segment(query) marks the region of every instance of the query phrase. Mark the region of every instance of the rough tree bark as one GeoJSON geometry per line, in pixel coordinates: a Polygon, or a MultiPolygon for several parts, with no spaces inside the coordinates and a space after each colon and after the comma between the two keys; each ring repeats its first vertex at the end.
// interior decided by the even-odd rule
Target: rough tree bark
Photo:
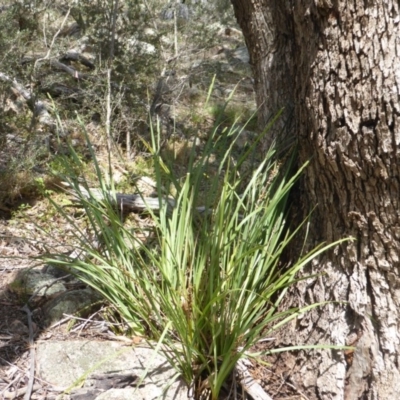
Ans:
{"type": "Polygon", "coordinates": [[[309,206],[318,205],[313,214],[309,240],[311,244],[353,236],[358,239],[324,255],[303,273],[324,273],[315,279],[309,279],[297,284],[290,299],[291,305],[330,300],[348,302],[331,304],[306,315],[288,328],[280,339],[283,344],[325,343],[355,345],[356,351],[346,354],[339,351],[318,351],[286,357],[293,370],[291,380],[311,398],[324,399],[400,399],[400,331],[400,279],[399,275],[400,229],[400,23],[399,0],[232,0],[237,19],[243,30],[255,76],[257,99],[261,109],[261,123],[283,106],[293,117],[293,122],[285,132],[298,138],[300,163],[311,160],[304,176],[299,202],[303,215],[309,212],[309,206]]]}

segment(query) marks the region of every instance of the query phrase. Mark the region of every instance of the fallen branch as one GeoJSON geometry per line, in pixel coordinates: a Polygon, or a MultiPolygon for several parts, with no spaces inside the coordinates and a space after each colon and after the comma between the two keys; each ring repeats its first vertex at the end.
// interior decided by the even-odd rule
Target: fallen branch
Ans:
{"type": "Polygon", "coordinates": [[[74,50],[69,50],[58,60],[62,62],[65,61],[73,61],[81,63],[81,64],[90,69],[93,70],[95,69],[95,65],[86,57],[84,56],[80,53],[74,50]]]}
{"type": "Polygon", "coordinates": [[[39,100],[35,99],[31,92],[26,89],[15,79],[10,78],[9,76],[1,72],[0,73],[0,80],[8,83],[25,99],[34,116],[38,118],[39,122],[53,129],[56,125],[55,120],[51,116],[48,110],[50,107],[45,103],[39,100]]]}
{"type": "MultiPolygon", "coordinates": [[[[0,393],[2,397],[3,398],[8,400],[15,399],[16,399],[27,393],[28,387],[27,385],[26,387],[20,388],[14,391],[5,390],[5,391],[0,393]]],[[[35,384],[32,389],[32,392],[38,390],[42,387],[40,384],[35,384]]]]}
{"type": "Polygon", "coordinates": [[[57,60],[51,60],[50,63],[51,67],[55,69],[60,70],[66,73],[75,79],[79,80],[83,80],[91,78],[91,75],[84,73],[82,73],[71,67],[57,60]]]}
{"type": "Polygon", "coordinates": [[[253,378],[249,372],[243,360],[239,360],[236,364],[236,369],[238,373],[239,378],[239,382],[245,391],[255,400],[273,400],[262,388],[253,378]]]}
{"type": "MultiPolygon", "coordinates": [[[[79,195],[76,191],[68,190],[68,191],[78,202],[82,196],[88,200],[93,199],[97,201],[101,201],[108,200],[111,204],[115,204],[120,211],[134,211],[138,212],[149,211],[158,211],[160,208],[165,206],[171,209],[175,207],[176,203],[174,199],[165,197],[161,200],[157,197],[145,197],[139,194],[131,194],[115,193],[115,197],[110,193],[104,193],[104,191],[100,189],[92,188],[87,189],[82,186],[79,186],[79,195]]],[[[206,206],[200,206],[195,209],[200,213],[204,213],[206,210],[206,206]]],[[[64,181],[63,186],[71,187],[72,186],[64,181]]]]}
{"type": "Polygon", "coordinates": [[[28,321],[29,333],[30,358],[30,368],[29,379],[25,395],[23,400],[30,400],[34,385],[36,355],[33,337],[32,314],[26,303],[21,309],[26,312],[28,321]]]}

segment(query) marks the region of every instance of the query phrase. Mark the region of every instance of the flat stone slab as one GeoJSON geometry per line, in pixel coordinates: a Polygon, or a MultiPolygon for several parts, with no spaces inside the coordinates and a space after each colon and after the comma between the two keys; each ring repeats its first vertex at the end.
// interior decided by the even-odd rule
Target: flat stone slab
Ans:
{"type": "Polygon", "coordinates": [[[19,295],[30,295],[36,294],[36,296],[44,297],[48,297],[66,290],[64,285],[61,281],[56,281],[54,276],[48,273],[33,269],[23,269],[18,271],[10,278],[13,280],[9,284],[9,289],[19,295]]]}
{"type": "MultiPolygon", "coordinates": [[[[138,400],[167,399],[188,400],[188,389],[184,382],[179,378],[171,384],[176,373],[164,357],[146,346],[127,346],[114,341],[78,340],[67,340],[65,341],[37,341],[37,373],[39,377],[56,387],[65,389],[80,388],[91,374],[111,374],[115,373],[128,374],[132,372],[132,376],[137,376],[138,385],[134,387],[120,388],[111,388],[94,396],[80,397],[88,400],[123,399],[138,400]]],[[[74,400],[73,391],[70,396],[64,395],[58,398],[65,400],[69,399],[74,400]]]]}

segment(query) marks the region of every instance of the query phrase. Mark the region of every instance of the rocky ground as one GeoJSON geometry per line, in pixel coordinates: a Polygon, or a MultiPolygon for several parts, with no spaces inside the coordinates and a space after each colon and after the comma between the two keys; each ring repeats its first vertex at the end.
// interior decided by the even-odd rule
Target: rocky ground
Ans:
{"type": "MultiPolygon", "coordinates": [[[[104,319],[104,306],[90,290],[68,278],[62,278],[66,274],[40,266],[34,258],[42,251],[42,243],[20,238],[21,232],[29,228],[29,223],[12,221],[3,215],[0,221],[0,252],[2,256],[0,277],[0,399],[24,399],[28,389],[32,390],[31,399],[69,399],[73,400],[130,399],[158,399],[174,373],[167,361],[147,347],[141,338],[119,336],[114,333],[110,322],[104,319]],[[97,303],[96,307],[82,317],[74,318],[74,314],[86,304],[97,303]]],[[[306,399],[282,372],[288,369],[276,359],[273,366],[250,363],[248,368],[252,376],[274,400],[293,399],[306,399]]],[[[167,391],[165,399],[188,399],[188,388],[178,379],[167,391]]],[[[238,385],[236,394],[227,392],[220,398],[229,399],[252,398],[242,393],[238,385]]],[[[262,350],[264,345],[260,344],[258,350],[262,350]]]]}

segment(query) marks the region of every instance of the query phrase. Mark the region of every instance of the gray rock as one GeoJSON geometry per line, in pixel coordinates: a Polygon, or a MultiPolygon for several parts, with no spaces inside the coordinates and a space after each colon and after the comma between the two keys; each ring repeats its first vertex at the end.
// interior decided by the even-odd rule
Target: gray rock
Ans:
{"type": "Polygon", "coordinates": [[[36,308],[41,307],[45,324],[52,324],[64,318],[64,314],[73,314],[80,313],[80,316],[88,315],[93,309],[92,305],[102,300],[101,295],[92,289],[88,288],[81,282],[72,275],[68,274],[68,270],[62,269],[52,265],[47,265],[42,269],[22,269],[12,274],[7,285],[8,289],[17,294],[23,302],[29,301],[31,307],[36,308]]]}
{"type": "Polygon", "coordinates": [[[66,288],[62,282],[56,279],[56,277],[51,274],[35,269],[24,269],[19,271],[18,271],[16,275],[12,277],[12,282],[8,286],[10,290],[22,296],[31,296],[34,294],[39,297],[49,297],[66,290],[66,288]]]}
{"type": "Polygon", "coordinates": [[[51,275],[55,278],[65,278],[66,281],[72,279],[71,272],[71,268],[70,268],[66,266],[64,268],[60,268],[59,266],[48,264],[41,270],[45,273],[51,275]]]}
{"type": "Polygon", "coordinates": [[[133,37],[129,38],[125,41],[125,45],[128,51],[135,54],[154,55],[155,55],[157,51],[155,46],[149,43],[138,40],[137,38],[133,36],[133,37]]]}
{"type": "Polygon", "coordinates": [[[250,59],[249,53],[247,47],[245,46],[240,46],[242,47],[238,47],[233,53],[234,58],[238,59],[239,60],[243,63],[249,63],[250,59]]]}
{"type": "Polygon", "coordinates": [[[89,288],[81,290],[74,290],[62,293],[45,304],[43,308],[44,319],[46,324],[49,325],[53,324],[64,318],[64,314],[75,314],[80,312],[80,316],[88,315],[92,310],[90,306],[101,300],[101,296],[96,292],[89,288]]]}
{"type": "MultiPolygon", "coordinates": [[[[57,387],[73,389],[81,385],[83,381],[93,374],[99,374],[120,373],[125,375],[130,373],[138,378],[136,387],[114,388],[98,393],[90,399],[103,400],[109,399],[150,400],[160,398],[165,399],[188,400],[187,387],[181,379],[175,380],[176,372],[164,357],[146,346],[126,346],[114,341],[98,341],[92,340],[84,341],[68,340],[66,341],[38,341],[37,346],[37,368],[40,378],[57,387]]],[[[70,395],[63,395],[58,399],[73,400],[77,392],[72,391],[70,395]]],[[[86,393],[90,392],[90,384],[84,388],[86,393]]]]}

